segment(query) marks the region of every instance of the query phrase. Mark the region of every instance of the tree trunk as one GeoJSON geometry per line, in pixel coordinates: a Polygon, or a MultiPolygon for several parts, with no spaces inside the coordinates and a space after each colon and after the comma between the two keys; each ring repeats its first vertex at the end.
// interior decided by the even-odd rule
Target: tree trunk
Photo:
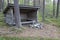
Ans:
{"type": "Polygon", "coordinates": [[[35,6],[35,0],[33,0],[33,6],[35,6]]]}
{"type": "Polygon", "coordinates": [[[45,19],[44,15],[45,13],[45,0],[43,0],[43,9],[42,20],[43,22],[45,19]]]}
{"type": "Polygon", "coordinates": [[[4,6],[4,0],[0,0],[0,11],[2,11],[4,6]]]}
{"type": "Polygon", "coordinates": [[[38,6],[39,8],[40,4],[40,0],[33,0],[33,4],[34,6],[38,6]]]}
{"type": "Polygon", "coordinates": [[[53,0],[53,17],[55,17],[55,0],[53,0]]]}
{"type": "Polygon", "coordinates": [[[15,19],[16,25],[17,27],[21,27],[21,23],[20,12],[19,7],[18,0],[14,0],[14,9],[15,19]]]}
{"type": "Polygon", "coordinates": [[[29,5],[29,0],[24,0],[24,5],[29,5]]]}
{"type": "Polygon", "coordinates": [[[45,0],[40,0],[40,10],[42,17],[42,23],[45,19],[44,15],[45,13],[45,0]]]}
{"type": "Polygon", "coordinates": [[[60,0],[58,0],[57,5],[56,17],[57,19],[59,15],[59,4],[60,0]]]}
{"type": "Polygon", "coordinates": [[[7,4],[9,4],[9,0],[7,0],[7,4]]]}

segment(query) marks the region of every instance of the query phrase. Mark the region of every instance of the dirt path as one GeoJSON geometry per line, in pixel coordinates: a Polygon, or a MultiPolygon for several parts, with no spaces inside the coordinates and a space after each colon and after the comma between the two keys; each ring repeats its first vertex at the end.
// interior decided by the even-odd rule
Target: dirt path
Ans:
{"type": "Polygon", "coordinates": [[[27,27],[24,27],[25,30],[24,31],[20,33],[21,32],[15,33],[9,29],[4,28],[0,28],[0,33],[6,32],[5,33],[4,35],[2,34],[0,34],[1,35],[6,36],[17,37],[42,37],[55,38],[60,38],[60,34],[57,27],[50,25],[45,24],[43,28],[44,29],[35,29],[27,27]],[[7,32],[8,32],[8,33],[7,34],[7,32]],[[10,33],[10,34],[9,35],[9,33],[10,33]]]}

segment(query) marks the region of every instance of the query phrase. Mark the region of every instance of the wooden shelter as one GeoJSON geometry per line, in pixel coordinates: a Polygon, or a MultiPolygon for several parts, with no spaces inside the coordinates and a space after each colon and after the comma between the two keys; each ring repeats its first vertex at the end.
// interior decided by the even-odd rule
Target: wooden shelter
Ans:
{"type": "MultiPolygon", "coordinates": [[[[35,6],[27,5],[29,4],[29,0],[28,0],[27,4],[26,2],[27,0],[26,1],[24,0],[24,2],[21,6],[21,4],[19,4],[19,0],[4,0],[0,0],[1,1],[2,1],[2,5],[1,2],[0,3],[2,6],[0,6],[0,8],[3,6],[3,11],[5,19],[5,22],[10,25],[16,25],[17,27],[21,27],[22,24],[28,24],[37,23],[37,12],[40,7],[33,5],[35,6]],[[12,5],[11,1],[14,3],[12,5]],[[6,5],[6,3],[7,3],[7,4],[6,5]]],[[[35,4],[35,2],[32,3],[35,4]]]]}
{"type": "MultiPolygon", "coordinates": [[[[36,23],[37,22],[37,10],[39,9],[39,7],[30,6],[30,5],[19,5],[19,10],[20,10],[20,18],[21,18],[20,20],[22,21],[20,22],[22,26],[22,24],[32,24],[32,23],[36,23]]],[[[5,8],[4,12],[3,12],[5,16],[5,22],[10,25],[15,25],[16,24],[16,20],[15,21],[14,4],[9,4],[9,5],[7,5],[7,7],[5,8]]],[[[17,14],[17,13],[16,13],[17,14]]],[[[17,16],[18,16],[18,15],[17,16]]]]}

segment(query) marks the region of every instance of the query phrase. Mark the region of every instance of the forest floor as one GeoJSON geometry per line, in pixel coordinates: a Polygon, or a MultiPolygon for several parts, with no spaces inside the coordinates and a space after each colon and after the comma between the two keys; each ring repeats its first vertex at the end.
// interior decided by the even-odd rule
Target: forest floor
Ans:
{"type": "Polygon", "coordinates": [[[59,28],[56,27],[56,26],[49,24],[44,24],[44,27],[42,29],[32,28],[28,27],[24,27],[20,29],[16,29],[12,27],[7,27],[9,28],[5,27],[0,27],[0,36],[15,37],[37,37],[50,38],[60,38],[60,32],[59,28]]]}
{"type": "MultiPolygon", "coordinates": [[[[45,22],[44,27],[42,29],[37,29],[38,28],[22,27],[22,28],[18,28],[17,30],[16,27],[9,27],[8,25],[6,25],[6,23],[4,22],[4,17],[3,14],[0,14],[0,36],[3,36],[4,37],[4,36],[7,36],[7,37],[19,37],[20,38],[20,37],[42,37],[42,38],[60,38],[60,29],[59,28],[60,27],[60,19],[49,18],[49,19],[46,19],[47,21],[46,22],[48,22],[47,24],[45,22]],[[51,23],[50,25],[49,23],[51,23]],[[53,25],[54,23],[55,25],[53,25]],[[56,23],[56,24],[55,23],[56,23]],[[57,26],[56,26],[57,25],[57,26]],[[59,26],[59,27],[58,26],[59,26]]],[[[41,18],[39,17],[40,18],[39,21],[41,18]]]]}

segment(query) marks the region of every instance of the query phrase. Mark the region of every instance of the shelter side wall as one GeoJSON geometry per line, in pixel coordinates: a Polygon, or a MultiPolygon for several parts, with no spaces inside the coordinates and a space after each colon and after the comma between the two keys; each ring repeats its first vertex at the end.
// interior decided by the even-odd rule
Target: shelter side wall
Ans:
{"type": "Polygon", "coordinates": [[[14,22],[13,19],[14,21],[13,13],[13,9],[10,9],[6,12],[5,17],[6,23],[11,24],[15,23],[14,22]]]}

